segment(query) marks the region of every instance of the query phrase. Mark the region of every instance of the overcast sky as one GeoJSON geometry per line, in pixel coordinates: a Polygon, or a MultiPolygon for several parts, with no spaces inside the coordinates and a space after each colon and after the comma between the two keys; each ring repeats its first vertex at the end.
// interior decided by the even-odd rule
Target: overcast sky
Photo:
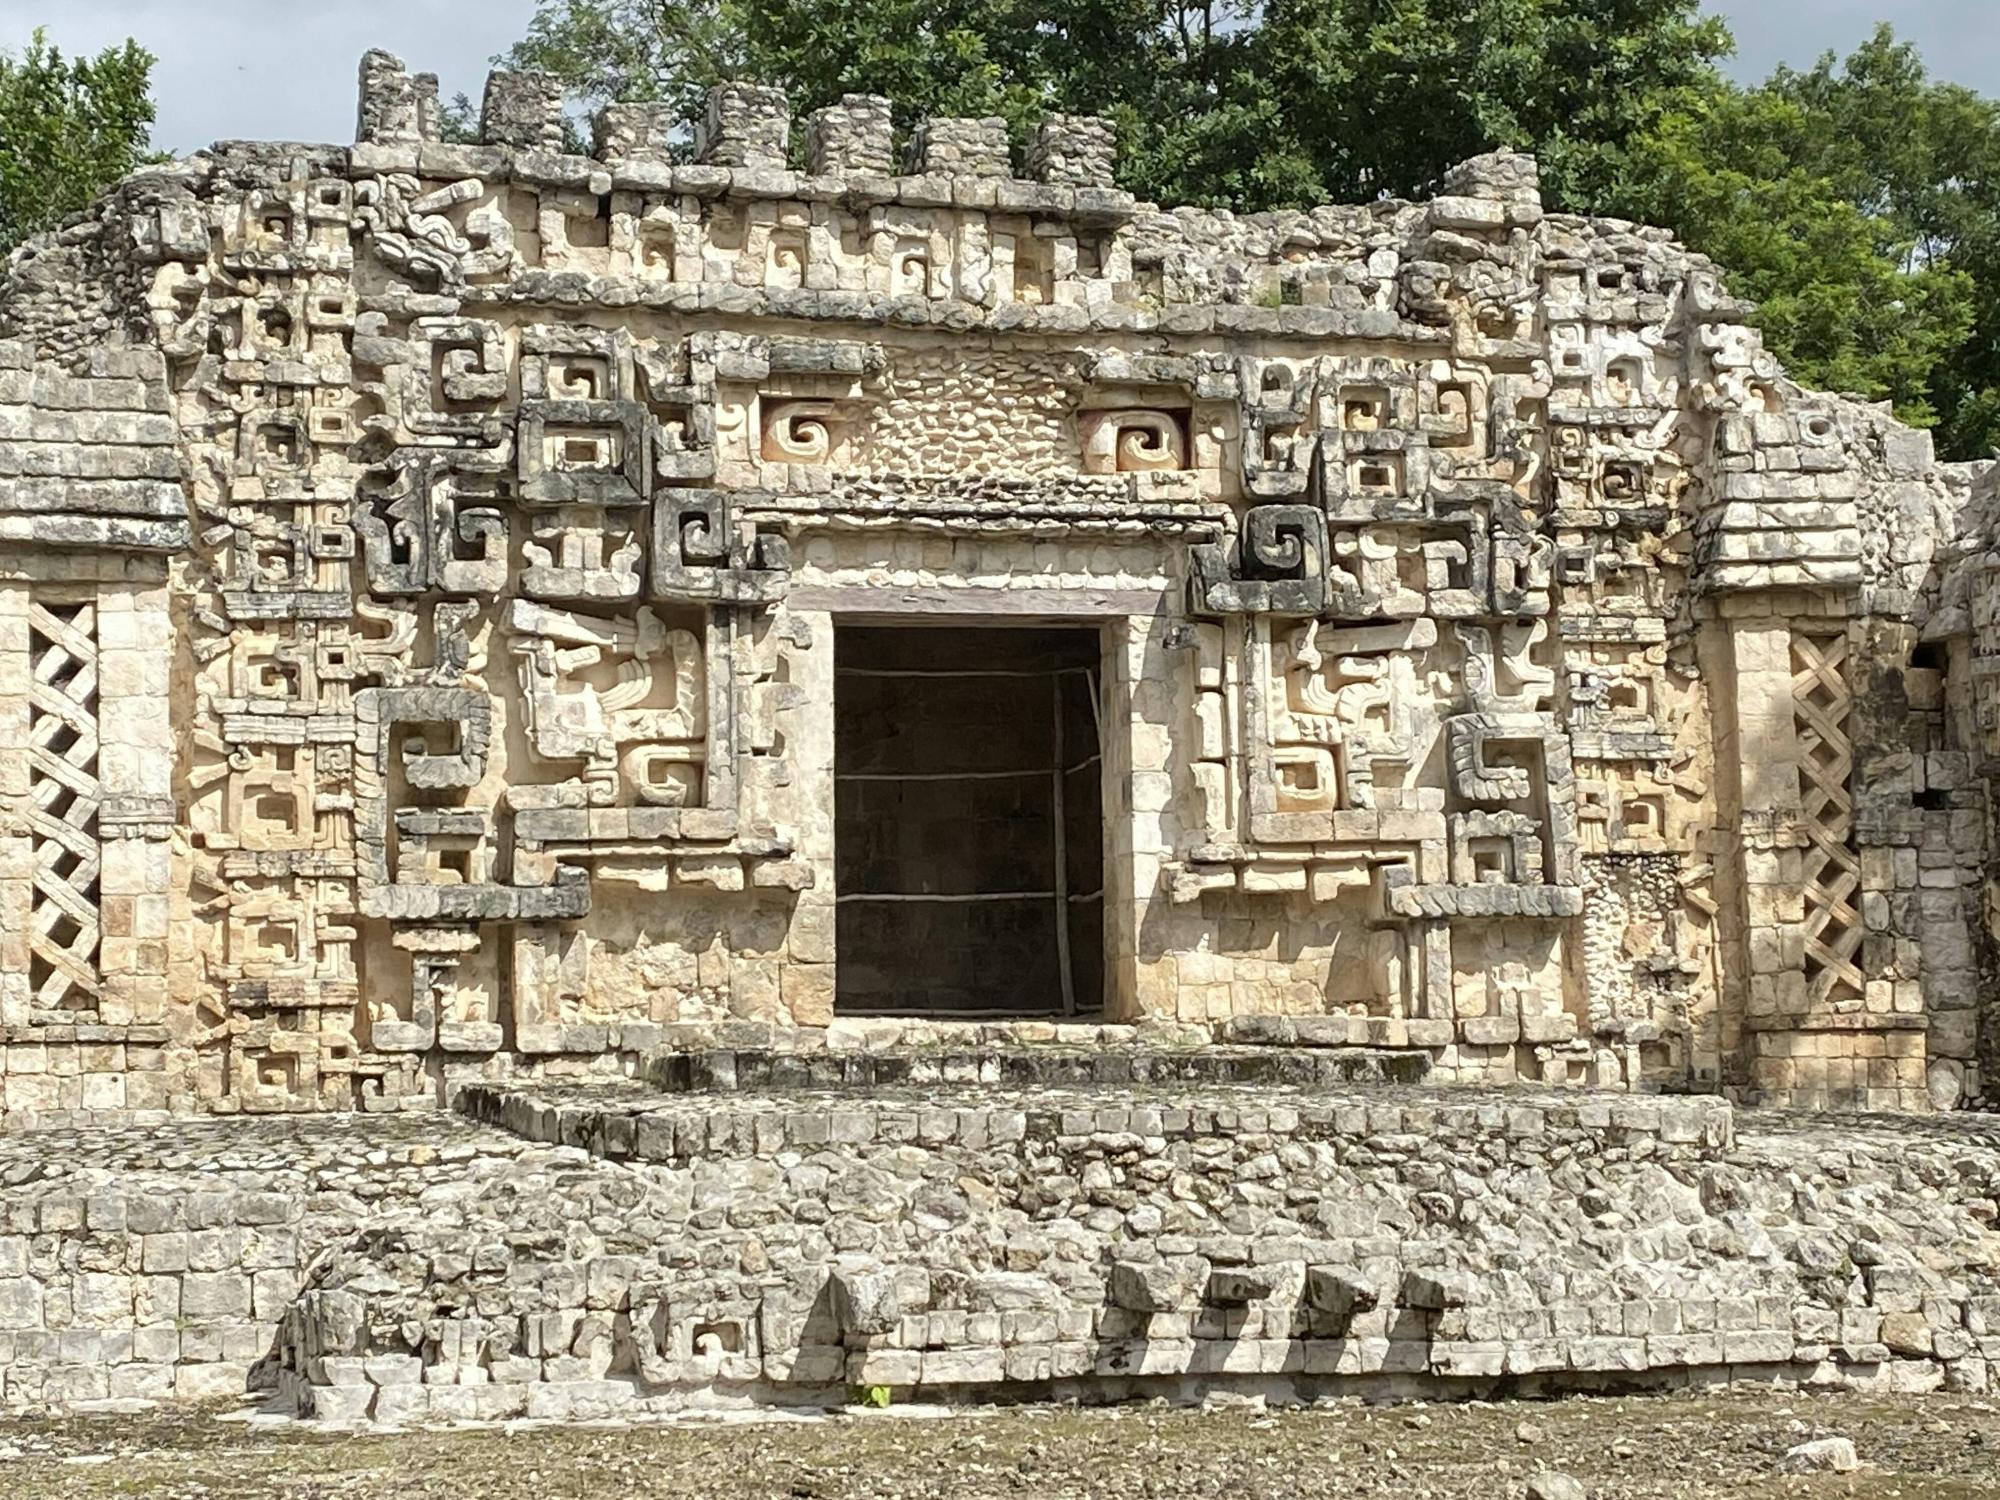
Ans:
{"type": "MultiPolygon", "coordinates": [[[[93,50],[132,35],[156,55],[157,145],[182,152],[228,136],[344,143],[352,138],[356,65],[363,50],[380,45],[404,57],[414,69],[438,72],[446,96],[462,90],[477,99],[490,57],[519,37],[534,0],[0,0],[0,49],[16,49],[39,23],[64,50],[93,50]]],[[[1917,42],[1934,73],[2000,95],[2000,0],[1708,0],[1710,8],[1729,18],[1741,50],[1731,69],[1741,78],[1760,78],[1781,61],[1804,67],[1828,48],[1844,52],[1869,33],[1878,17],[1893,13],[1899,34],[1917,42]]]]}

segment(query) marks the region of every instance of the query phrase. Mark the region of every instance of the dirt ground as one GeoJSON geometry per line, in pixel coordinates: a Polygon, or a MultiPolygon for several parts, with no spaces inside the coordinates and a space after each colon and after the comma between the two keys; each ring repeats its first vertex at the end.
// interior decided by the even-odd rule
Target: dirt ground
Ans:
{"type": "Polygon", "coordinates": [[[1539,1470],[1569,1474],[1593,1497],[1810,1497],[1923,1497],[1927,1500],[2000,1500],[2000,1403],[1964,1397],[1866,1398],[1744,1390],[1666,1396],[1378,1407],[1349,1403],[1304,1410],[1035,1407],[946,1417],[904,1412],[663,1426],[545,1427],[345,1435],[218,1410],[0,1422],[0,1495],[9,1500],[141,1496],[175,1500],[329,1500],[334,1497],[477,1500],[906,1500],[1089,1500],[1109,1496],[1162,1500],[1275,1500],[1297,1496],[1381,1496],[1516,1500],[1539,1470]],[[1787,1449],[1828,1434],[1852,1439],[1862,1466],[1849,1474],[1784,1472],[1787,1449]]]}

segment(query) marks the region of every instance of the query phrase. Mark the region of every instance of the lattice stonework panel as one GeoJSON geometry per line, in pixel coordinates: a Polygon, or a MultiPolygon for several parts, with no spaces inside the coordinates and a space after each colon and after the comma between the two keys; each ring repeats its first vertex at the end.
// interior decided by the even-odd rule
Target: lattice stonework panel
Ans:
{"type": "Polygon", "coordinates": [[[99,987],[98,960],[101,929],[99,901],[98,654],[94,604],[30,604],[29,822],[34,852],[29,944],[32,1003],[38,1012],[95,1012],[99,987]]]}
{"type": "Polygon", "coordinates": [[[1845,631],[1813,634],[1795,632],[1792,638],[1792,689],[1802,817],[1807,840],[1802,875],[1805,915],[1805,965],[1812,1004],[1851,1009],[1863,1000],[1863,975],[1857,960],[1864,933],[1859,909],[1860,861],[1853,845],[1852,754],[1848,723],[1852,700],[1846,677],[1848,641],[1845,631]]]}

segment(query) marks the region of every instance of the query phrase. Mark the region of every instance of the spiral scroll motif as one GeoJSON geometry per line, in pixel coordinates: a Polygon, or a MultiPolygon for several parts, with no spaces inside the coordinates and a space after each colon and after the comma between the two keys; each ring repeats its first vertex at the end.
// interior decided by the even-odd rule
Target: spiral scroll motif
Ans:
{"type": "Polygon", "coordinates": [[[762,455],[768,462],[821,463],[830,460],[835,444],[835,405],[827,401],[798,400],[775,403],[766,409],[762,455]]]}
{"type": "Polygon", "coordinates": [[[1092,473],[1180,471],[1188,467],[1188,440],[1182,413],[1147,409],[1119,409],[1084,412],[1079,419],[1085,471],[1092,473]]]}

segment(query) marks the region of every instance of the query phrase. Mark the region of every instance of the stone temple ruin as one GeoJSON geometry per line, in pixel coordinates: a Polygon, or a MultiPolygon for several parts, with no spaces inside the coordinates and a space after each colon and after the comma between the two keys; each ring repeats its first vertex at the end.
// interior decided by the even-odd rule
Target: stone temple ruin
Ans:
{"type": "MultiPolygon", "coordinates": [[[[0,1373],[14,1402],[239,1389],[254,1365],[335,1416],[611,1410],[673,1391],[880,1383],[941,1389],[1257,1375],[1488,1377],[1802,1365],[1981,1382],[2000,1345],[1993,1267],[1942,1284],[1867,1227],[1849,1300],[1811,1290],[1833,1266],[1702,1266],[1634,1292],[1610,1269],[1659,1245],[1614,1245],[1556,1290],[1458,1262],[1413,1231],[1444,1183],[1411,1140],[1447,1136],[1495,1175],[1601,1156],[1617,1201],[1738,1146],[1730,1103],[1919,1112],[1977,1107],[2000,1079],[1991,780],[2000,734],[2000,485],[1872,406],[1787,381],[1709,265],[1658,229],[1544,213],[1533,159],[1504,152],[1463,163],[1435,199],[1257,215],[1153,207],[1112,187],[1112,132],[1095,118],[1049,117],[1016,160],[1001,120],[927,119],[898,154],[887,100],[854,95],[793,127],[781,92],[724,86],[688,149],[665,106],[606,108],[589,157],[566,154],[560,93],[538,75],[493,75],[478,146],[441,142],[435,80],[369,53],[353,147],[233,142],[124,180],[79,221],[16,252],[0,294],[0,1092],[15,1157],[94,1131],[61,1193],[0,1169],[0,1373]],[[1207,1183],[1250,1204],[1389,1193],[1346,1238],[1184,1222],[1207,1183]],[[1050,1248],[959,1240],[1069,1204],[1052,1179],[1104,1199],[1050,1248]],[[585,1203],[683,1225],[670,1278],[651,1239],[584,1236],[585,1203]],[[175,1116],[345,1116],[344,1121],[188,1124],[174,1161],[128,1134],[175,1116]],[[1290,1089],[1267,1106],[1140,1099],[1158,1082],[1290,1089]],[[560,1248],[537,1262],[507,1228],[536,1225],[560,1248]]],[[[1988,1154],[1923,1232],[1990,1232],[1988,1154]]],[[[1754,1202],[1741,1169],[1679,1212],[1723,1220],[1754,1202]]]]}

